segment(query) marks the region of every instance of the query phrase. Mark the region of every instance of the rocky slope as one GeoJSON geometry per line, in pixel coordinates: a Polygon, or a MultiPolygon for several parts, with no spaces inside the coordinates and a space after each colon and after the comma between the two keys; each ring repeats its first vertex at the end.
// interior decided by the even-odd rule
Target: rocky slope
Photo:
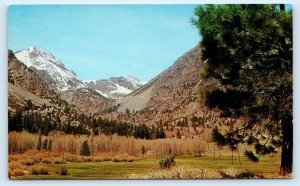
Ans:
{"type": "Polygon", "coordinates": [[[218,82],[211,80],[202,80],[199,73],[203,63],[201,59],[201,48],[197,46],[186,53],[175,61],[175,63],[156,77],[146,84],[115,103],[115,112],[111,112],[109,117],[116,118],[121,121],[136,123],[144,123],[150,125],[161,125],[168,132],[168,136],[176,136],[180,130],[179,136],[192,137],[198,136],[205,131],[210,131],[211,128],[216,126],[229,125],[233,124],[237,121],[221,117],[219,109],[210,109],[202,105],[199,97],[197,91],[200,84],[206,87],[214,86],[218,86],[218,82]]]}
{"type": "Polygon", "coordinates": [[[113,99],[117,99],[121,98],[142,86],[143,84],[140,80],[133,76],[127,76],[123,77],[112,77],[108,79],[94,80],[87,80],[83,82],[90,88],[96,91],[102,95],[108,98],[113,99]]]}
{"type": "Polygon", "coordinates": [[[189,51],[181,57],[176,60],[174,64],[160,74],[149,82],[139,89],[133,92],[123,99],[118,102],[120,105],[118,109],[119,112],[123,112],[127,109],[132,110],[139,111],[143,109],[151,110],[152,109],[158,109],[164,112],[168,110],[172,109],[183,104],[183,102],[187,102],[190,100],[195,101],[197,97],[196,94],[197,85],[200,81],[199,70],[201,67],[202,63],[199,59],[200,53],[200,49],[197,47],[189,51]]]}
{"type": "MultiPolygon", "coordinates": [[[[16,58],[22,62],[25,66],[39,76],[47,85],[50,89],[54,91],[58,94],[60,98],[66,101],[70,104],[74,105],[81,111],[88,114],[99,113],[106,109],[106,105],[110,103],[108,99],[104,97],[100,94],[88,88],[82,81],[77,78],[75,73],[71,70],[67,69],[63,63],[59,60],[51,53],[40,48],[34,47],[29,47],[31,48],[24,49],[15,53],[16,58]]],[[[35,85],[31,85],[32,88],[35,88],[35,85]]]]}
{"type": "Polygon", "coordinates": [[[107,108],[109,108],[113,102],[113,100],[107,99],[97,92],[86,88],[80,88],[82,89],[73,90],[69,90],[61,92],[60,95],[61,98],[66,101],[70,104],[74,105],[82,112],[86,114],[98,114],[98,115],[103,113],[106,112],[107,108]]]}
{"type": "Polygon", "coordinates": [[[27,100],[31,100],[37,105],[41,105],[43,104],[50,105],[50,101],[55,99],[58,96],[54,92],[49,89],[47,83],[40,78],[34,71],[27,67],[17,59],[10,49],[8,52],[8,71],[9,93],[9,109],[14,111],[20,109],[25,104],[27,100]]]}
{"type": "Polygon", "coordinates": [[[16,58],[13,52],[9,49],[8,54],[8,110],[12,113],[21,112],[23,116],[26,115],[30,115],[37,119],[37,117],[42,118],[43,121],[47,120],[57,124],[58,126],[62,126],[68,123],[74,125],[80,125],[78,116],[82,114],[75,106],[69,104],[65,101],[61,99],[59,95],[54,91],[50,89],[47,83],[37,74],[30,68],[26,66],[16,58]]]}
{"type": "Polygon", "coordinates": [[[18,59],[28,67],[34,71],[48,84],[50,88],[56,91],[74,90],[80,88],[86,87],[76,76],[76,74],[70,70],[67,69],[61,61],[56,58],[53,54],[40,48],[34,47],[29,47],[31,48],[24,49],[15,53],[16,58],[18,59]]]}

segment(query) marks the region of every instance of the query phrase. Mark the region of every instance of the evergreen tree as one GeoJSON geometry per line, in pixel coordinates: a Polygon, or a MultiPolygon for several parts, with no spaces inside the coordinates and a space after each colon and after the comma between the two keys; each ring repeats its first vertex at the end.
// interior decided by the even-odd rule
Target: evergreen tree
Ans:
{"type": "Polygon", "coordinates": [[[293,127],[293,111],[292,107],[293,97],[293,82],[292,71],[293,67],[292,58],[293,47],[292,32],[292,11],[286,11],[284,5],[207,5],[203,6],[198,6],[195,10],[196,17],[191,22],[196,25],[202,38],[201,44],[202,50],[202,58],[205,62],[201,71],[201,76],[208,79],[213,78],[220,82],[222,86],[220,88],[210,89],[200,86],[199,91],[207,106],[218,107],[223,110],[225,115],[230,116],[237,117],[241,114],[246,114],[249,118],[249,122],[245,123],[245,127],[230,131],[226,135],[226,141],[232,148],[238,143],[242,143],[244,138],[252,136],[247,133],[256,132],[252,130],[259,128],[266,131],[272,136],[282,136],[282,145],[281,170],[284,174],[292,172],[293,127]]]}
{"type": "Polygon", "coordinates": [[[157,127],[156,132],[156,138],[166,138],[166,135],[162,127],[157,127]]]}
{"type": "Polygon", "coordinates": [[[82,144],[80,151],[80,154],[86,156],[90,156],[90,148],[87,140],[85,140],[82,144]]]}

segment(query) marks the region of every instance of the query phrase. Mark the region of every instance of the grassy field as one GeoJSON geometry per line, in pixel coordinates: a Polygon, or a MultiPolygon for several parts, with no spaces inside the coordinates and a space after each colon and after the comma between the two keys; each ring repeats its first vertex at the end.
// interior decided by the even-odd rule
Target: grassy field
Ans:
{"type": "MultiPolygon", "coordinates": [[[[147,176],[150,172],[159,168],[159,159],[150,156],[144,159],[131,162],[114,162],[110,161],[100,162],[96,162],[68,163],[64,165],[51,164],[47,164],[38,163],[49,167],[50,173],[49,175],[37,175],[25,174],[24,176],[16,177],[16,179],[119,179],[134,178],[132,179],[141,178],[148,178],[147,176]],[[54,172],[62,166],[66,166],[69,171],[69,175],[63,176],[54,172]]],[[[177,167],[184,166],[204,170],[218,172],[233,169],[237,171],[241,171],[250,170],[257,174],[264,175],[266,178],[279,177],[280,158],[276,156],[271,156],[261,157],[260,162],[256,163],[249,161],[245,157],[241,157],[241,166],[239,163],[238,157],[234,157],[234,163],[232,166],[231,156],[223,156],[219,159],[212,156],[201,157],[181,156],[175,159],[177,167]]],[[[30,171],[30,165],[26,168],[30,171]]]]}

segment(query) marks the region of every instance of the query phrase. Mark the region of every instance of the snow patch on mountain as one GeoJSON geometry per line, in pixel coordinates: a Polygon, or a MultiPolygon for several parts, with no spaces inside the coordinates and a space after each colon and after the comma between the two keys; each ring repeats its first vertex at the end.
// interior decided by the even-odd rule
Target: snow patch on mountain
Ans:
{"type": "Polygon", "coordinates": [[[49,52],[39,48],[33,46],[23,50],[16,52],[15,55],[18,59],[28,67],[36,71],[43,79],[45,81],[49,84],[51,88],[58,91],[75,90],[81,88],[86,88],[86,85],[79,80],[76,75],[73,71],[67,69],[61,61],[57,59],[54,55],[49,52]]]}
{"type": "Polygon", "coordinates": [[[102,95],[108,98],[113,99],[118,99],[123,97],[142,86],[145,83],[141,83],[141,81],[137,78],[133,76],[126,76],[122,77],[112,77],[107,79],[95,80],[87,80],[83,82],[90,88],[96,91],[102,95]]]}

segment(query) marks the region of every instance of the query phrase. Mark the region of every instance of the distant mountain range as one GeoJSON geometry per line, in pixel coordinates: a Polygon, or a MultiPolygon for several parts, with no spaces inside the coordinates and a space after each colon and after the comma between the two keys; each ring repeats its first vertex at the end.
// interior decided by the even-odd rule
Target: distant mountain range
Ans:
{"type": "Polygon", "coordinates": [[[33,70],[37,74],[46,82],[51,89],[55,91],[60,93],[66,91],[73,91],[83,89],[91,89],[97,92],[103,96],[110,99],[117,99],[125,96],[143,85],[137,78],[133,76],[117,77],[112,77],[108,79],[96,80],[81,81],[72,70],[66,68],[64,64],[59,60],[51,53],[43,49],[34,46],[15,52],[16,58],[29,68],[33,70]]]}
{"type": "Polygon", "coordinates": [[[123,77],[112,77],[108,79],[94,80],[87,80],[83,82],[90,88],[96,91],[102,95],[108,98],[114,99],[118,99],[123,97],[127,95],[133,91],[139,88],[144,84],[140,80],[133,76],[127,76],[123,77]]]}
{"type": "MultiPolygon", "coordinates": [[[[126,122],[138,124],[173,126],[190,126],[201,123],[204,126],[214,127],[216,123],[221,123],[228,122],[220,117],[220,112],[216,109],[210,109],[200,104],[200,101],[197,92],[199,85],[209,88],[219,86],[218,82],[213,79],[202,79],[199,74],[199,71],[202,67],[203,63],[201,59],[201,48],[197,46],[180,57],[168,68],[155,77],[147,83],[143,83],[133,76],[117,77],[113,77],[106,79],[82,81],[77,78],[76,74],[69,69],[51,53],[36,47],[31,47],[14,53],[9,50],[9,109],[13,112],[25,108],[29,99],[40,109],[45,107],[50,109],[53,107],[60,116],[59,119],[66,121],[65,116],[78,118],[78,114],[74,113],[81,113],[87,116],[95,114],[108,119],[113,119],[122,122],[126,122]],[[71,115],[63,112],[72,105],[74,107],[71,115]]],[[[194,129],[189,132],[190,136],[196,135],[204,129],[194,129]]]]}

